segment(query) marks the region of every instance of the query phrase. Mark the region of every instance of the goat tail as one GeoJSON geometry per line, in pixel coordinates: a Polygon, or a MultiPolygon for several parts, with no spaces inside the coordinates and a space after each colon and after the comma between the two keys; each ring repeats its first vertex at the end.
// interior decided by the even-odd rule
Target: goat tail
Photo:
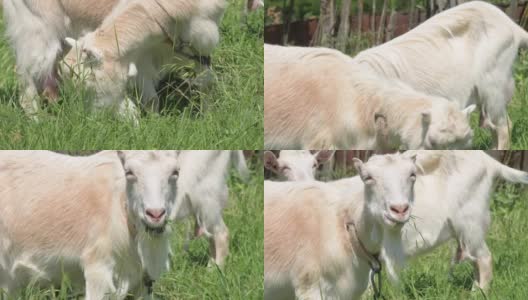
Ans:
{"type": "Polygon", "coordinates": [[[528,32],[522,27],[518,24],[512,21],[513,30],[515,37],[515,38],[519,40],[519,48],[524,49],[528,49],[528,32]]]}
{"type": "Polygon", "coordinates": [[[519,26],[518,30],[520,31],[520,35],[519,33],[520,38],[519,47],[522,49],[528,49],[528,32],[523,29],[523,28],[519,26]]]}
{"type": "Polygon", "coordinates": [[[249,172],[244,155],[242,150],[233,150],[235,151],[231,151],[231,162],[237,171],[239,175],[244,182],[248,182],[247,181],[249,177],[249,172]]]}
{"type": "Polygon", "coordinates": [[[497,177],[499,177],[509,182],[513,183],[517,183],[528,184],[528,173],[523,171],[518,170],[505,165],[496,160],[491,157],[488,156],[490,161],[494,166],[496,170],[497,177]]]}

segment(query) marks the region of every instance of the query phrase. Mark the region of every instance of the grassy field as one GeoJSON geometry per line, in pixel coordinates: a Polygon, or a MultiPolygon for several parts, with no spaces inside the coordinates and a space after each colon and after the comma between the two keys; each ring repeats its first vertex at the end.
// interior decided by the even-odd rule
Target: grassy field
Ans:
{"type": "Polygon", "coordinates": [[[480,299],[514,300],[528,299],[528,251],[528,241],[527,237],[528,231],[528,190],[511,185],[502,185],[492,197],[492,224],[486,240],[493,256],[493,280],[489,294],[485,296],[480,290],[472,291],[473,268],[470,262],[465,262],[455,267],[452,276],[448,276],[451,258],[456,248],[456,242],[449,243],[427,255],[412,261],[401,277],[400,286],[391,285],[384,276],[385,283],[383,293],[387,299],[396,299],[400,300],[413,299],[480,299]]]}
{"type": "Polygon", "coordinates": [[[176,254],[173,260],[173,271],[162,278],[155,288],[156,295],[163,299],[262,299],[263,287],[263,179],[262,164],[260,160],[251,164],[252,174],[251,179],[247,184],[236,180],[231,180],[229,206],[224,212],[224,219],[230,231],[230,252],[224,272],[211,268],[207,268],[208,256],[208,242],[204,239],[197,239],[192,241],[190,247],[190,254],[183,252],[182,248],[187,226],[180,226],[173,243],[176,254]]]}
{"type": "MultiPolygon", "coordinates": [[[[154,286],[154,293],[158,299],[239,299],[244,300],[261,299],[263,294],[263,167],[261,161],[255,157],[249,164],[251,175],[250,180],[246,183],[241,182],[235,174],[229,179],[229,197],[228,206],[224,212],[224,219],[230,231],[230,253],[223,272],[214,267],[207,267],[208,259],[208,241],[204,238],[191,240],[188,254],[183,248],[188,226],[188,222],[173,224],[174,231],[172,242],[173,248],[172,267],[170,272],[165,274],[154,286]]],[[[25,300],[50,299],[73,299],[66,279],[64,285],[54,290],[40,290],[29,287],[16,299],[25,300]]]]}
{"type": "Polygon", "coordinates": [[[188,97],[182,97],[177,90],[172,89],[168,100],[170,104],[161,115],[146,115],[141,118],[139,127],[134,127],[131,123],[119,119],[110,113],[90,113],[85,107],[89,97],[85,97],[81,88],[66,83],[61,92],[60,104],[47,108],[40,114],[38,123],[29,120],[18,105],[17,79],[15,74],[13,54],[4,37],[2,23],[0,31],[0,149],[154,149],[258,149],[262,147],[263,131],[263,11],[260,10],[248,16],[247,22],[241,22],[241,10],[244,0],[230,0],[228,9],[221,25],[221,43],[213,54],[213,66],[218,78],[213,90],[200,100],[196,93],[186,93],[188,97]],[[203,110],[202,101],[207,101],[209,106],[207,110],[203,110]]]}

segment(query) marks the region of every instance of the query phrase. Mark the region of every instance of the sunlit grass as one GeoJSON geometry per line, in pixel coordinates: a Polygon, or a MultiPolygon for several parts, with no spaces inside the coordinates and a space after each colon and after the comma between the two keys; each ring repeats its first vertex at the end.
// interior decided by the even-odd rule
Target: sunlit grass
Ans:
{"type": "MultiPolygon", "coordinates": [[[[160,115],[146,114],[141,117],[138,128],[108,112],[92,113],[87,109],[90,96],[83,92],[82,88],[67,82],[63,85],[59,104],[48,107],[40,112],[39,117],[40,122],[36,123],[27,118],[18,104],[17,78],[15,71],[13,54],[3,34],[3,24],[1,25],[0,54],[0,149],[149,149],[258,149],[262,147],[263,133],[263,16],[262,10],[250,15],[245,23],[241,21],[240,13],[243,4],[241,0],[232,0],[221,25],[221,43],[213,54],[213,67],[217,76],[217,81],[212,90],[206,94],[199,95],[195,92],[191,92],[177,81],[162,92],[167,96],[166,105],[160,115]]],[[[177,66],[173,66],[181,75],[185,75],[177,66]]]]}

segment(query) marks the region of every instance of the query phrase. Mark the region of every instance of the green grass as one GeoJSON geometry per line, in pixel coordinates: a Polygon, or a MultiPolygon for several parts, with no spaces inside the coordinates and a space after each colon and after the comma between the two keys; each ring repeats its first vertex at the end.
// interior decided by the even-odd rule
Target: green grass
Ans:
{"type": "MultiPolygon", "coordinates": [[[[413,299],[491,299],[503,300],[528,299],[528,251],[528,241],[527,237],[528,229],[528,191],[512,185],[502,185],[492,197],[492,220],[491,227],[486,240],[493,257],[493,279],[490,291],[487,297],[479,290],[472,291],[473,268],[471,262],[464,262],[454,268],[453,276],[449,277],[450,260],[457,245],[453,242],[449,243],[427,255],[412,261],[402,274],[399,286],[390,284],[385,275],[383,293],[387,299],[396,299],[400,300],[413,299]]],[[[368,299],[364,295],[363,299],[368,299]]]]}
{"type": "Polygon", "coordinates": [[[241,22],[242,0],[231,0],[221,25],[221,43],[213,54],[213,67],[218,78],[213,90],[208,93],[200,100],[196,93],[183,92],[185,97],[176,89],[171,89],[167,108],[159,115],[143,115],[137,128],[130,123],[118,118],[109,112],[91,113],[86,108],[89,97],[85,95],[82,88],[66,83],[62,89],[60,103],[41,111],[38,124],[27,118],[18,104],[17,78],[15,73],[13,54],[4,36],[2,23],[0,33],[0,149],[153,149],[258,149],[262,147],[263,133],[263,10],[249,15],[247,22],[241,22]],[[208,110],[203,109],[203,101],[208,101],[208,110]]]}
{"type": "Polygon", "coordinates": [[[175,234],[173,246],[176,254],[173,260],[173,270],[164,276],[156,286],[156,295],[163,299],[261,299],[263,294],[263,187],[263,178],[262,165],[260,161],[252,166],[253,173],[251,180],[246,184],[231,180],[229,206],[224,212],[224,219],[230,231],[230,253],[224,271],[220,272],[217,268],[207,268],[208,242],[204,239],[192,240],[190,247],[190,255],[181,250],[184,241],[186,226],[180,226],[179,234],[175,234]]]}
{"type": "MultiPolygon", "coordinates": [[[[236,175],[231,176],[229,183],[229,197],[228,206],[224,211],[224,219],[230,231],[230,252],[223,272],[215,267],[207,267],[208,259],[208,241],[204,238],[193,239],[190,243],[189,254],[182,249],[190,221],[173,224],[172,249],[174,254],[171,261],[171,271],[163,275],[161,279],[155,283],[154,290],[155,296],[159,299],[239,299],[244,300],[261,299],[263,294],[263,183],[262,162],[255,157],[249,165],[251,172],[250,180],[246,183],[241,182],[236,175]]],[[[67,278],[62,286],[45,290],[29,287],[21,293],[17,299],[23,300],[52,299],[72,299],[67,278]]]]}

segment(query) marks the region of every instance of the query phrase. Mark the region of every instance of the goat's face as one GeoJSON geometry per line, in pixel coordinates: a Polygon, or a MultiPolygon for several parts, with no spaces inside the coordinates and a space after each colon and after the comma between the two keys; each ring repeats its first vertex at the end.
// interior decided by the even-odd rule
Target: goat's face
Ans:
{"type": "Polygon", "coordinates": [[[126,88],[128,79],[137,76],[137,69],[135,63],[128,63],[96,47],[95,42],[97,32],[92,32],[77,41],[70,38],[65,39],[71,48],[65,57],[60,67],[62,75],[71,78],[77,83],[81,83],[85,85],[88,90],[94,93],[95,97],[95,107],[113,107],[117,109],[126,96],[126,88]]]}
{"type": "Polygon", "coordinates": [[[159,233],[163,232],[169,216],[175,204],[177,189],[177,181],[179,174],[178,154],[174,151],[117,151],[123,166],[126,178],[126,193],[129,213],[133,214],[134,219],[140,221],[147,232],[155,232],[159,233]]]}
{"type": "Polygon", "coordinates": [[[456,103],[444,100],[435,102],[431,111],[422,113],[422,124],[426,133],[424,139],[423,149],[464,149],[472,146],[473,131],[470,126],[469,121],[471,112],[477,107],[472,105],[462,110],[459,109],[456,103]]]}
{"type": "Polygon", "coordinates": [[[278,159],[273,152],[267,150],[264,154],[264,166],[268,169],[280,176],[285,178],[290,181],[315,180],[315,173],[318,167],[328,161],[333,155],[335,151],[325,150],[319,151],[313,154],[307,150],[284,150],[280,152],[278,159]]]}
{"type": "Polygon", "coordinates": [[[375,156],[371,157],[367,163],[362,163],[360,159],[354,158],[354,164],[361,178],[365,185],[365,192],[368,210],[381,225],[390,228],[399,228],[409,220],[414,200],[414,183],[416,179],[416,172],[415,157],[408,158],[398,154],[391,155],[375,156]]]}

